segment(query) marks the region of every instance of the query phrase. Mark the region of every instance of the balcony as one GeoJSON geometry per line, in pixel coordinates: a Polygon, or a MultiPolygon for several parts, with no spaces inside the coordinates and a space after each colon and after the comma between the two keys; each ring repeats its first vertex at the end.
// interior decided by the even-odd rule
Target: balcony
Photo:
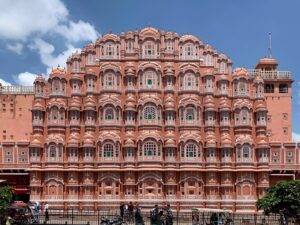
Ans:
{"type": "Polygon", "coordinates": [[[219,163],[216,157],[207,157],[206,160],[206,168],[215,169],[219,167],[219,163]]]}
{"type": "Polygon", "coordinates": [[[125,126],[135,126],[136,124],[137,123],[133,120],[125,120],[125,126]]]}
{"type": "Polygon", "coordinates": [[[198,86],[181,86],[183,87],[179,87],[179,91],[178,94],[189,94],[187,93],[196,94],[200,94],[200,90],[198,86]]]}
{"type": "Polygon", "coordinates": [[[174,92],[175,88],[175,86],[173,85],[168,85],[164,87],[164,91],[167,92],[174,92]]]}
{"type": "Polygon", "coordinates": [[[78,119],[71,119],[69,123],[70,126],[80,126],[80,120],[78,119]]]}
{"type": "Polygon", "coordinates": [[[203,163],[201,158],[199,157],[181,157],[180,162],[180,168],[182,169],[186,169],[190,170],[192,167],[192,169],[196,169],[196,168],[198,169],[203,168],[203,163]]]}
{"type": "Polygon", "coordinates": [[[99,123],[100,126],[113,127],[120,127],[122,125],[121,120],[101,120],[99,123]]]}
{"type": "Polygon", "coordinates": [[[100,93],[112,92],[115,93],[121,93],[121,88],[119,86],[115,85],[110,85],[112,86],[108,85],[105,85],[104,87],[103,85],[100,91],[100,93]]]}
{"type": "Polygon", "coordinates": [[[49,120],[47,123],[48,126],[57,127],[65,127],[65,120],[49,120]]]}
{"type": "Polygon", "coordinates": [[[33,120],[32,123],[33,126],[39,126],[37,127],[43,126],[43,120],[33,120]]]}
{"type": "Polygon", "coordinates": [[[254,78],[256,75],[260,75],[264,80],[292,80],[293,78],[292,73],[289,71],[266,71],[254,69],[248,69],[248,71],[249,77],[254,78]]]}
{"type": "Polygon", "coordinates": [[[161,120],[153,119],[155,120],[147,120],[141,119],[143,120],[139,120],[138,123],[139,126],[162,126],[162,124],[161,120]]]}
{"type": "Polygon", "coordinates": [[[221,157],[221,167],[224,168],[233,168],[234,166],[233,159],[230,157],[221,157]]]}
{"type": "Polygon", "coordinates": [[[143,86],[139,86],[138,92],[156,92],[160,93],[162,92],[162,88],[161,86],[153,85],[148,85],[150,86],[146,85],[141,85],[143,86]]]}
{"type": "Polygon", "coordinates": [[[169,126],[174,127],[176,124],[175,120],[166,120],[165,122],[165,126],[169,126]]]}
{"type": "Polygon", "coordinates": [[[139,156],[138,159],[138,168],[150,168],[154,170],[157,169],[161,169],[162,167],[163,161],[162,156],[139,156]]]}
{"type": "Polygon", "coordinates": [[[96,124],[95,120],[86,120],[84,123],[85,126],[95,127],[96,125],[96,124]]]}
{"type": "Polygon", "coordinates": [[[118,157],[99,157],[98,167],[101,168],[119,168],[120,166],[120,158],[118,157]]]}
{"type": "Polygon", "coordinates": [[[56,90],[57,91],[53,91],[50,93],[50,97],[64,97],[65,96],[65,92],[64,91],[56,90]]]}
{"type": "Polygon", "coordinates": [[[201,125],[201,121],[199,120],[180,120],[179,123],[180,128],[191,127],[195,127],[200,129],[201,125]]]}

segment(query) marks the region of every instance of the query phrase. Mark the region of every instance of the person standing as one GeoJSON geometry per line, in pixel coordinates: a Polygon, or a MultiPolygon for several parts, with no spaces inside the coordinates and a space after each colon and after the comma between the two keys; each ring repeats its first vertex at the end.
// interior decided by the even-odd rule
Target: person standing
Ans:
{"type": "Polygon", "coordinates": [[[137,202],[135,209],[135,225],[144,225],[144,222],[143,217],[141,212],[141,208],[139,206],[137,202]]]}
{"type": "Polygon", "coordinates": [[[130,202],[128,207],[129,211],[129,215],[130,221],[133,221],[133,218],[134,206],[132,202],[130,202]]]}
{"type": "Polygon", "coordinates": [[[173,225],[173,213],[171,209],[170,204],[167,204],[166,211],[166,218],[165,225],[173,225]]]}
{"type": "Polygon", "coordinates": [[[159,220],[158,222],[159,212],[158,205],[156,204],[154,208],[150,211],[150,219],[151,225],[158,225],[159,220]]]}
{"type": "Polygon", "coordinates": [[[48,222],[50,218],[48,217],[50,217],[49,214],[49,208],[48,204],[45,204],[45,223],[47,223],[48,222]]]}
{"type": "Polygon", "coordinates": [[[123,202],[120,204],[120,215],[123,220],[124,217],[124,206],[125,206],[123,202]]]}

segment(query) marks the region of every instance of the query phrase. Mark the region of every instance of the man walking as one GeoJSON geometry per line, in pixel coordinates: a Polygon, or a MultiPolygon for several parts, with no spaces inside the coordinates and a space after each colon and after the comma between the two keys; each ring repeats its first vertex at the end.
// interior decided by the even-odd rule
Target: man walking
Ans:
{"type": "Polygon", "coordinates": [[[166,211],[166,218],[165,225],[173,225],[173,213],[171,209],[170,204],[167,204],[166,211]]]}
{"type": "Polygon", "coordinates": [[[157,203],[154,208],[154,210],[153,208],[150,212],[150,217],[151,225],[158,225],[159,220],[158,222],[159,211],[157,203]]]}

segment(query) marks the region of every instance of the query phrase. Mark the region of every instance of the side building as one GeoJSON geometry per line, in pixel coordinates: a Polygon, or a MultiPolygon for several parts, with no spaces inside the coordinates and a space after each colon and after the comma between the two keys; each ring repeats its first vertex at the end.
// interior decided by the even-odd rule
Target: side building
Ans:
{"type": "Polygon", "coordinates": [[[20,199],[29,201],[29,174],[28,170],[29,166],[29,147],[30,137],[32,133],[32,127],[31,110],[34,97],[34,91],[33,87],[15,86],[2,86],[0,83],[0,180],[6,180],[14,188],[15,194],[17,194],[20,199]]]}

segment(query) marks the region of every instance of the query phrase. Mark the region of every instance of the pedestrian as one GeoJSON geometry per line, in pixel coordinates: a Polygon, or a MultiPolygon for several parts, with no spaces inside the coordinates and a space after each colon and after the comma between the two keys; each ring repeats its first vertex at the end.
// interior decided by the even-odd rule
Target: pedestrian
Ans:
{"type": "Polygon", "coordinates": [[[167,204],[166,211],[166,218],[165,225],[173,225],[173,213],[171,209],[170,204],[167,204]]]}
{"type": "Polygon", "coordinates": [[[130,217],[130,221],[134,221],[133,220],[134,206],[132,202],[130,202],[128,208],[130,217]]]}
{"type": "Polygon", "coordinates": [[[141,212],[141,208],[139,206],[137,202],[135,209],[135,225],[144,225],[144,222],[143,217],[141,212]]]}
{"type": "Polygon", "coordinates": [[[150,219],[151,225],[158,225],[158,221],[159,211],[157,203],[152,210],[150,212],[150,219]]]}
{"type": "Polygon", "coordinates": [[[40,212],[40,207],[39,202],[35,202],[34,210],[35,222],[38,223],[39,223],[39,218],[40,214],[39,216],[40,212]]]}
{"type": "Polygon", "coordinates": [[[45,222],[46,224],[49,220],[50,215],[49,214],[48,204],[46,204],[45,207],[45,222]]]}
{"type": "Polygon", "coordinates": [[[120,205],[120,215],[123,220],[124,217],[124,205],[123,201],[120,205]]]}

